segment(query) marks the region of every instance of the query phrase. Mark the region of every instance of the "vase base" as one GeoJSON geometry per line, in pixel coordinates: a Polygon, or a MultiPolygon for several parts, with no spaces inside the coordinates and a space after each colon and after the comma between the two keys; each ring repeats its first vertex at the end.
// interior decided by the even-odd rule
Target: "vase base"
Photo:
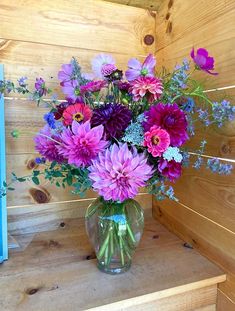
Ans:
{"type": "Polygon", "coordinates": [[[129,262],[125,265],[122,267],[117,267],[113,266],[113,267],[108,266],[108,267],[103,264],[100,262],[98,262],[97,265],[98,269],[103,272],[109,274],[114,275],[121,274],[129,270],[131,266],[131,262],[129,262]]]}

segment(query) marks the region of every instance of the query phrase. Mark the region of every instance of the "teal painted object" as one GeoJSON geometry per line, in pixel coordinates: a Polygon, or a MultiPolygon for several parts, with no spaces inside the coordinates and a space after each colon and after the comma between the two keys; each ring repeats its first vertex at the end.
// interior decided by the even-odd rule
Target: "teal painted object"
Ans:
{"type": "MultiPolygon", "coordinates": [[[[7,259],[8,257],[7,233],[7,215],[6,200],[6,196],[5,196],[1,198],[0,199],[0,263],[7,259]]],[[[0,94],[0,149],[0,187],[2,187],[3,183],[6,179],[6,168],[5,147],[5,131],[4,110],[4,100],[3,95],[1,96],[0,94]]],[[[0,80],[3,80],[3,65],[0,64],[0,80]]]]}

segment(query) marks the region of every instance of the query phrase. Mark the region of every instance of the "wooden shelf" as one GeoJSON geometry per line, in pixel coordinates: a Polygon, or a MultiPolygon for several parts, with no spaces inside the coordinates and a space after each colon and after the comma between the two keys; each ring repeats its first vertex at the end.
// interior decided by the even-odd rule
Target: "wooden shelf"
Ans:
{"type": "Polygon", "coordinates": [[[72,219],[65,222],[65,226],[53,231],[14,237],[22,248],[10,251],[10,259],[0,267],[0,309],[5,311],[18,310],[31,311],[88,310],[153,310],[174,311],[199,310],[208,311],[215,310],[215,306],[217,291],[217,284],[224,281],[226,277],[222,271],[194,250],[184,246],[182,241],[169,232],[152,218],[147,210],[144,236],[134,258],[132,268],[127,273],[116,276],[107,275],[97,270],[95,256],[89,243],[84,228],[84,219],[72,219]]]}

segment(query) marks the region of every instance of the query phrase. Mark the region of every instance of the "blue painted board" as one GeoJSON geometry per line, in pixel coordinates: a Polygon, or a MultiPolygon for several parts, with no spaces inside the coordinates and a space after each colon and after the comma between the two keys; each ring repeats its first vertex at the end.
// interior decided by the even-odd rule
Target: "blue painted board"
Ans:
{"type": "MultiPolygon", "coordinates": [[[[7,259],[8,257],[7,233],[7,213],[6,200],[6,196],[5,196],[1,198],[0,199],[0,263],[7,259]]],[[[3,183],[6,179],[6,167],[5,146],[5,130],[4,109],[4,98],[2,95],[0,98],[0,187],[2,187],[3,183]]],[[[4,74],[3,70],[3,66],[4,65],[0,64],[0,80],[3,80],[3,76],[4,74]]]]}

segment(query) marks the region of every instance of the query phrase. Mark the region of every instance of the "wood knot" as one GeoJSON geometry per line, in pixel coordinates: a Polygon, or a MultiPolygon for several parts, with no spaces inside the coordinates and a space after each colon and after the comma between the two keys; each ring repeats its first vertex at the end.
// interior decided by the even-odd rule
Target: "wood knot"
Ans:
{"type": "Polygon", "coordinates": [[[95,253],[93,253],[91,254],[86,256],[86,260],[89,260],[96,259],[96,257],[95,253]]]}
{"type": "Polygon", "coordinates": [[[159,237],[159,235],[153,235],[152,239],[153,238],[154,239],[158,239],[159,237]]]}
{"type": "Polygon", "coordinates": [[[154,42],[154,36],[149,34],[147,35],[145,35],[144,39],[144,43],[147,45],[152,45],[154,42]]]}
{"type": "Polygon", "coordinates": [[[169,19],[171,14],[168,12],[166,15],[165,19],[168,20],[169,19]]]}
{"type": "Polygon", "coordinates": [[[186,242],[182,245],[186,248],[193,249],[193,246],[190,244],[186,242]]]}
{"type": "Polygon", "coordinates": [[[39,291],[39,288],[30,288],[26,290],[26,293],[29,295],[33,295],[39,291]]]}
{"type": "Polygon", "coordinates": [[[171,33],[172,31],[172,23],[170,20],[167,25],[166,32],[167,33],[171,33]]]}
{"type": "Polygon", "coordinates": [[[65,226],[65,222],[61,222],[59,226],[62,228],[66,227],[65,226]]]}
{"type": "Polygon", "coordinates": [[[31,188],[29,191],[30,194],[34,200],[35,201],[40,204],[44,203],[48,203],[50,200],[50,194],[44,189],[42,190],[34,188],[31,188]]]}
{"type": "Polygon", "coordinates": [[[230,154],[231,153],[231,149],[230,145],[225,143],[225,145],[224,143],[221,147],[221,152],[224,154],[230,154]]]}
{"type": "Polygon", "coordinates": [[[173,0],[169,0],[168,5],[168,9],[170,9],[173,5],[174,1],[173,0]]]}
{"type": "Polygon", "coordinates": [[[28,161],[26,165],[29,170],[35,169],[37,166],[38,168],[38,166],[34,159],[32,159],[28,161]]]}
{"type": "Polygon", "coordinates": [[[50,246],[48,247],[54,248],[58,248],[60,246],[59,242],[58,242],[54,240],[50,240],[48,245],[50,246]]]}

